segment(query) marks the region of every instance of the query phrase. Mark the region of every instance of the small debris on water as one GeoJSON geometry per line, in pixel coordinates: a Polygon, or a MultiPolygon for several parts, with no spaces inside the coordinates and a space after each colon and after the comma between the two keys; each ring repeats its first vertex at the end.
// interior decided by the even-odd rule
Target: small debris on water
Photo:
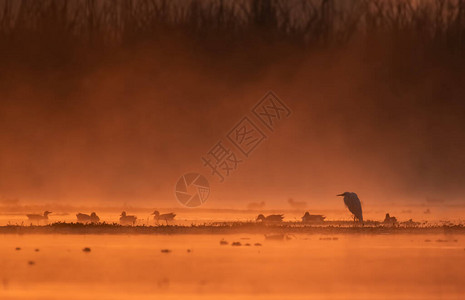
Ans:
{"type": "Polygon", "coordinates": [[[262,244],[260,243],[255,243],[254,246],[262,246],[262,244]]]}
{"type": "Polygon", "coordinates": [[[246,243],[245,246],[251,246],[250,243],[246,243]]]}
{"type": "Polygon", "coordinates": [[[234,242],[233,241],[232,246],[240,246],[243,245],[239,242],[234,242]]]}
{"type": "Polygon", "coordinates": [[[22,249],[20,247],[16,247],[15,250],[18,251],[22,249]]]}
{"type": "Polygon", "coordinates": [[[28,261],[28,264],[32,266],[33,265],[35,265],[35,262],[33,261],[28,261]]]}
{"type": "Polygon", "coordinates": [[[169,249],[162,249],[161,252],[164,253],[170,253],[173,252],[169,249]]]}
{"type": "Polygon", "coordinates": [[[170,283],[170,282],[169,278],[163,278],[159,280],[158,280],[157,284],[159,288],[165,288],[169,287],[170,283]]]}
{"type": "Polygon", "coordinates": [[[87,247],[85,247],[85,249],[84,247],[82,251],[85,252],[91,252],[91,248],[87,247]]]}
{"type": "Polygon", "coordinates": [[[284,234],[267,234],[269,235],[265,235],[265,239],[272,240],[282,240],[286,238],[287,236],[284,234]]]}
{"type": "Polygon", "coordinates": [[[36,247],[35,252],[39,252],[41,250],[37,248],[36,247]]]}
{"type": "Polygon", "coordinates": [[[225,240],[223,239],[220,241],[220,245],[228,245],[229,243],[225,240]]]}

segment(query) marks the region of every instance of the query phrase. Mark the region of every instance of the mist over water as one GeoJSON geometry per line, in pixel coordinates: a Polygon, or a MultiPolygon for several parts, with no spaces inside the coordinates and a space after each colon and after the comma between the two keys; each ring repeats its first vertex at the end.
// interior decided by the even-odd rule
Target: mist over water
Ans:
{"type": "Polygon", "coordinates": [[[144,203],[150,200],[167,205],[173,200],[174,184],[183,173],[192,170],[207,173],[211,170],[202,167],[201,157],[241,119],[269,88],[273,90],[293,109],[293,115],[280,126],[225,183],[220,185],[213,178],[215,207],[239,203],[243,206],[256,199],[273,203],[284,202],[289,197],[307,201],[327,200],[336,193],[353,190],[375,201],[423,201],[429,198],[462,201],[464,170],[463,113],[459,89],[443,87],[450,79],[429,70],[418,72],[424,77],[438,76],[434,85],[421,84],[414,86],[407,81],[399,82],[395,74],[383,76],[378,69],[359,70],[343,68],[346,62],[362,57],[330,57],[322,67],[305,59],[290,70],[282,70],[277,62],[261,77],[238,83],[233,79],[204,77],[199,68],[184,69],[180,65],[174,75],[171,67],[156,71],[176,82],[171,85],[157,82],[157,76],[146,70],[134,71],[128,64],[111,70],[100,70],[69,86],[62,86],[61,78],[53,78],[54,85],[66,91],[60,94],[52,87],[44,89],[40,83],[18,82],[16,87],[11,87],[2,102],[1,190],[4,197],[19,198],[29,201],[128,202],[144,203]],[[382,77],[373,82],[372,76],[382,77]],[[334,63],[339,58],[344,62],[334,63]]]}
{"type": "MultiPolygon", "coordinates": [[[[317,42],[301,45],[299,38],[284,38],[271,29],[260,33],[261,25],[274,26],[271,17],[249,27],[258,31],[245,33],[239,30],[230,37],[212,32],[187,34],[187,20],[162,34],[154,29],[149,38],[135,27],[133,32],[124,32],[126,41],[118,45],[77,43],[72,38],[63,44],[64,33],[44,40],[26,39],[32,32],[17,26],[13,33],[4,30],[2,43],[3,65],[0,71],[0,194],[3,199],[20,199],[21,203],[55,203],[75,205],[130,205],[174,207],[178,205],[174,196],[174,184],[183,173],[194,171],[209,175],[210,170],[202,165],[201,157],[231,129],[269,90],[273,90],[292,110],[292,115],[281,123],[238,169],[221,184],[214,176],[207,177],[213,189],[205,208],[224,207],[244,208],[251,202],[265,201],[268,208],[288,208],[287,199],[292,198],[318,208],[333,208],[342,205],[334,194],[355,190],[366,205],[427,204],[426,199],[439,199],[445,205],[463,203],[465,171],[465,113],[463,101],[463,57],[432,42],[412,38],[414,30],[395,35],[392,27],[380,34],[353,34],[349,41],[338,46],[317,42]]],[[[51,23],[37,30],[37,37],[56,32],[51,25],[59,20],[51,19],[51,23]]],[[[266,1],[258,1],[266,12],[266,1]]],[[[328,37],[336,36],[331,30],[328,37]]]]}

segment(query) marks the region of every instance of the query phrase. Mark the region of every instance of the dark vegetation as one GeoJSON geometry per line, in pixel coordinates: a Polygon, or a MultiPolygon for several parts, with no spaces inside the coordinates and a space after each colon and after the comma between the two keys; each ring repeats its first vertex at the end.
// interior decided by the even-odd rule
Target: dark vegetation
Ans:
{"type": "Polygon", "coordinates": [[[258,60],[257,67],[283,55],[292,53],[301,55],[313,50],[332,48],[338,49],[353,42],[370,51],[379,50],[380,46],[391,45],[394,49],[403,53],[415,51],[420,55],[445,51],[449,54],[462,56],[465,45],[465,0],[430,0],[420,1],[398,0],[360,0],[346,1],[324,0],[244,0],[240,1],[212,0],[169,1],[165,0],[45,0],[38,1],[18,0],[0,0],[0,55],[4,68],[7,63],[19,63],[23,65],[48,68],[85,67],[81,62],[96,63],[121,50],[130,48],[153,47],[150,51],[181,56],[214,55],[218,57],[232,56],[237,59],[258,60]],[[276,51],[266,51],[271,45],[276,51]]]}
{"type": "Polygon", "coordinates": [[[32,1],[24,0],[1,0],[0,29],[2,38],[11,42],[36,44],[45,46],[52,50],[69,49],[79,46],[97,47],[104,46],[127,45],[148,41],[161,42],[160,38],[181,35],[193,38],[203,43],[211,39],[223,39],[230,42],[263,39],[290,42],[308,46],[323,45],[339,45],[347,42],[358,35],[368,38],[377,38],[381,35],[391,35],[402,39],[413,38],[423,46],[437,44],[457,49],[463,49],[465,29],[465,0],[435,0],[427,1],[387,0],[362,0],[346,1],[324,0],[244,0],[240,1],[212,0],[169,1],[165,0],[51,0],[32,1]]]}
{"type": "MultiPolygon", "coordinates": [[[[465,227],[461,224],[457,225],[407,226],[403,225],[397,226],[383,226],[376,222],[368,223],[364,226],[355,226],[350,222],[334,222],[329,225],[324,226],[306,225],[301,223],[287,222],[280,224],[266,224],[250,222],[230,222],[212,223],[200,225],[183,226],[177,225],[141,226],[125,226],[114,223],[113,224],[103,223],[93,224],[71,223],[58,222],[49,225],[39,226],[24,226],[14,225],[0,226],[0,234],[236,234],[240,233],[261,234],[272,234],[271,237],[280,236],[291,234],[392,234],[415,233],[419,234],[433,233],[448,233],[465,234],[465,227]]],[[[220,245],[228,245],[227,241],[221,240],[220,245]]]]}

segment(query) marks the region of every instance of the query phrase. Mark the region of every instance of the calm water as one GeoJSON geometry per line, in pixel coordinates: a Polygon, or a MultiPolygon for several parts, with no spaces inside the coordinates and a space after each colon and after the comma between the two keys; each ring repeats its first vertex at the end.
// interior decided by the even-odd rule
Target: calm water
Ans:
{"type": "Polygon", "coordinates": [[[180,235],[164,236],[134,235],[130,236],[108,235],[0,235],[0,299],[226,299],[238,297],[260,299],[463,299],[465,292],[465,236],[433,235],[343,235],[332,236],[312,235],[298,235],[284,241],[266,240],[263,235],[180,235]],[[235,241],[241,242],[243,246],[235,247],[230,245],[235,241]],[[91,253],[82,252],[83,247],[91,247],[91,253]],[[222,238],[228,241],[229,245],[219,245],[222,238]],[[171,253],[162,253],[161,249],[170,249],[171,253]]]}

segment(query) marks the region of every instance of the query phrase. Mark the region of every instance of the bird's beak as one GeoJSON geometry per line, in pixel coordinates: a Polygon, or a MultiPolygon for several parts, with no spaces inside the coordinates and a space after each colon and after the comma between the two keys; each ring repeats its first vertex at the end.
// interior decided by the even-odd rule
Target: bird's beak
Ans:
{"type": "Polygon", "coordinates": [[[344,194],[339,194],[336,196],[344,196],[344,194]]]}

